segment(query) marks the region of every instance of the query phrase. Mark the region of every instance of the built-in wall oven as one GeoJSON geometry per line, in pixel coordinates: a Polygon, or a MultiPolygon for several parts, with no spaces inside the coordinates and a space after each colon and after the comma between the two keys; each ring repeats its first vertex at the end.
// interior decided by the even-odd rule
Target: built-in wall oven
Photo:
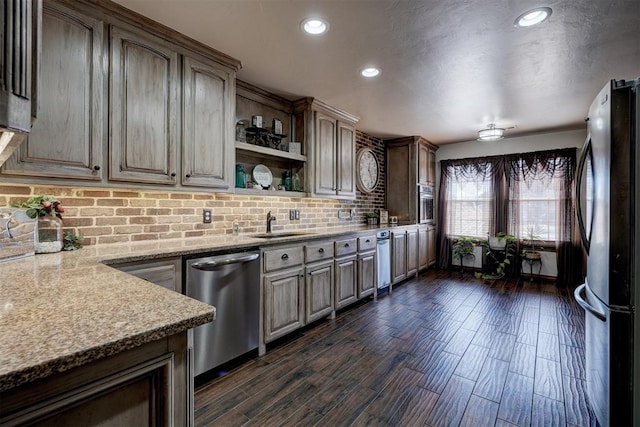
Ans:
{"type": "Polygon", "coordinates": [[[433,198],[434,192],[434,187],[428,186],[418,185],[418,220],[420,224],[434,224],[434,202],[433,198]]]}

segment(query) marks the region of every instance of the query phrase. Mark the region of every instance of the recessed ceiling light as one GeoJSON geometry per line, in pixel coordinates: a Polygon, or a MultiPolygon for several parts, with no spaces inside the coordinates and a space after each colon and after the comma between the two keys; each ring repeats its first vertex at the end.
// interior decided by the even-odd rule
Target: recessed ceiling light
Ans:
{"type": "Polygon", "coordinates": [[[328,31],[329,26],[327,22],[319,18],[308,18],[301,22],[301,26],[304,31],[309,34],[315,35],[319,35],[324,33],[328,31]]]}
{"type": "Polygon", "coordinates": [[[369,77],[369,78],[378,76],[381,72],[380,69],[373,67],[369,67],[367,68],[366,68],[361,71],[361,75],[365,77],[369,77]]]}
{"type": "Polygon", "coordinates": [[[550,17],[552,9],[548,7],[540,7],[525,12],[518,16],[514,22],[514,26],[520,28],[529,27],[541,23],[550,17]]]}

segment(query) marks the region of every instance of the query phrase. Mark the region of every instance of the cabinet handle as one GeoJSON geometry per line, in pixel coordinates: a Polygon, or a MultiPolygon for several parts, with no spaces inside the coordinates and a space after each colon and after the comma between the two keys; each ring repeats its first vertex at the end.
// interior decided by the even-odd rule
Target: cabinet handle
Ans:
{"type": "Polygon", "coordinates": [[[286,253],[282,255],[281,258],[283,260],[287,260],[289,258],[288,253],[287,255],[286,253]]]}
{"type": "Polygon", "coordinates": [[[370,243],[370,239],[368,239],[364,242],[369,243],[370,243]]]}
{"type": "Polygon", "coordinates": [[[98,165],[94,165],[93,170],[98,171],[99,171],[101,167],[98,165]]]}
{"type": "Polygon", "coordinates": [[[351,246],[350,245],[349,243],[345,243],[344,246],[345,247],[347,248],[351,246]]]}
{"type": "Polygon", "coordinates": [[[186,174],[186,178],[191,178],[191,174],[186,174]]]}
{"type": "Polygon", "coordinates": [[[321,248],[317,251],[321,254],[323,254],[325,252],[324,248],[321,248]]]}
{"type": "Polygon", "coordinates": [[[176,175],[175,171],[174,173],[173,171],[170,175],[171,177],[175,177],[176,175]]]}

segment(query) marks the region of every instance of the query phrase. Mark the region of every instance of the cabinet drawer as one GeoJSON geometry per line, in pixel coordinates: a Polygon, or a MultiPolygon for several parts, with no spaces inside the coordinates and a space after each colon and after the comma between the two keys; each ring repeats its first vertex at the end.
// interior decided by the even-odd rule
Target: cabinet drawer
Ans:
{"type": "Polygon", "coordinates": [[[377,239],[375,235],[365,235],[367,236],[362,236],[358,238],[358,250],[359,252],[363,252],[375,249],[377,243],[377,239]]]}
{"type": "Polygon", "coordinates": [[[357,250],[357,238],[348,238],[350,239],[337,240],[335,243],[335,257],[339,257],[355,253],[357,250]]]}
{"type": "Polygon", "coordinates": [[[263,253],[264,261],[264,271],[267,272],[274,271],[279,269],[301,265],[303,261],[303,255],[302,246],[295,246],[286,248],[265,250],[263,253]]]}
{"type": "Polygon", "coordinates": [[[333,242],[323,242],[319,243],[311,244],[305,246],[305,262],[308,263],[328,259],[332,259],[334,255],[334,249],[333,242]]]}

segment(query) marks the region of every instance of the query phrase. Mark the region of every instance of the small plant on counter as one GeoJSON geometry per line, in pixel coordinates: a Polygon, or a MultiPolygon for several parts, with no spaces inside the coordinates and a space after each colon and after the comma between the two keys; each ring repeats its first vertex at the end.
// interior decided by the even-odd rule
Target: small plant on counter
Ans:
{"type": "Polygon", "coordinates": [[[27,216],[35,219],[49,215],[55,217],[62,218],[62,213],[64,213],[64,208],[58,200],[52,196],[40,195],[29,198],[25,201],[14,204],[13,207],[21,208],[25,208],[27,216]]]}
{"type": "Polygon", "coordinates": [[[371,212],[366,214],[368,224],[371,225],[377,225],[379,216],[378,213],[374,212],[371,212]]]}
{"type": "Polygon", "coordinates": [[[71,251],[76,250],[82,248],[82,237],[78,235],[74,234],[70,232],[64,232],[63,243],[64,243],[63,250],[66,251],[71,251]]]}

